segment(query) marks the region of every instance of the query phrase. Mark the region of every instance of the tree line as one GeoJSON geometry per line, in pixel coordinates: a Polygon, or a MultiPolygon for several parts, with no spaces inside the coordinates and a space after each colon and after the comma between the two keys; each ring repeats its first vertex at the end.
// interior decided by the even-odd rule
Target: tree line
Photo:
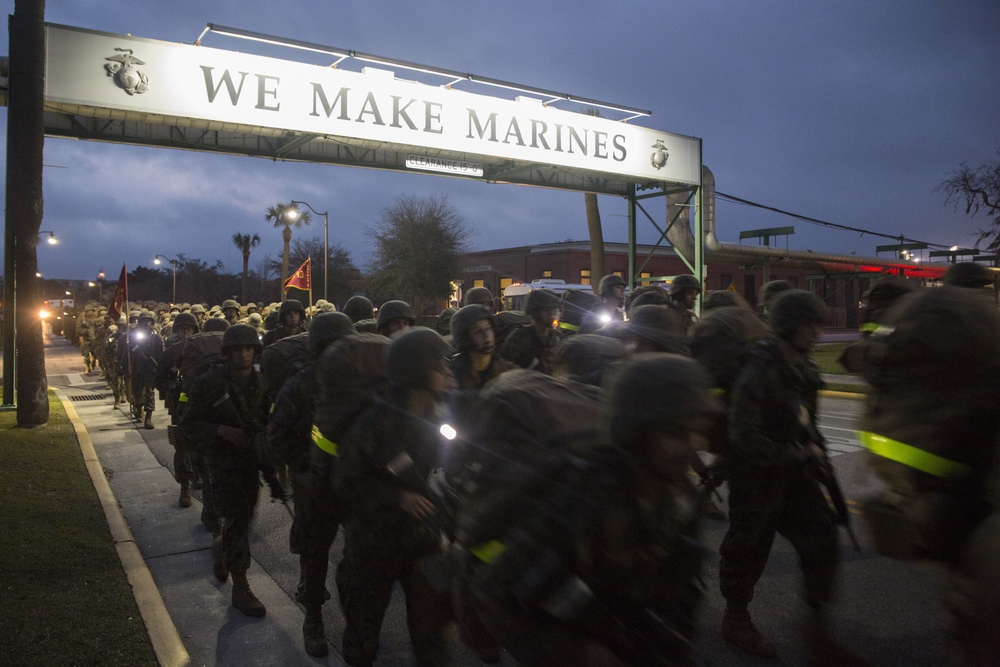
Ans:
{"type": "MultiPolygon", "coordinates": [[[[328,246],[326,299],[340,307],[354,294],[364,294],[377,303],[393,299],[403,299],[413,303],[438,303],[450,296],[452,280],[460,273],[459,257],[465,250],[469,232],[466,222],[443,195],[404,195],[382,210],[377,220],[367,231],[372,243],[371,259],[363,271],[348,250],[335,242],[328,246]]],[[[228,273],[220,260],[212,263],[180,253],[176,258],[176,298],[178,302],[220,303],[226,299],[269,303],[281,300],[281,286],[289,274],[311,257],[314,302],[323,296],[323,237],[293,238],[292,228],[305,228],[313,219],[308,212],[298,212],[293,205],[279,202],[267,209],[264,218],[282,231],[283,247],[280,257],[268,252],[255,253],[262,243],[259,233],[235,232],[230,239],[243,258],[243,270],[238,273],[228,273]]],[[[162,268],[137,267],[128,274],[130,300],[171,302],[175,268],[169,265],[162,268]]]]}

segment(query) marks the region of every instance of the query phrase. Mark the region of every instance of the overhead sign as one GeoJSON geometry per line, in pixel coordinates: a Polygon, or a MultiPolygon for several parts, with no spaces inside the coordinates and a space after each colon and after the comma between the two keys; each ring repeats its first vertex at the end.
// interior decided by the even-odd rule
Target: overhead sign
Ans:
{"type": "Polygon", "coordinates": [[[692,138],[547,106],[536,98],[506,99],[397,79],[392,72],[370,68],[356,72],[204,47],[99,32],[47,24],[46,101],[220,123],[220,129],[232,125],[299,131],[357,142],[376,142],[398,146],[426,168],[439,150],[461,155],[462,160],[442,160],[432,166],[455,174],[455,168],[492,160],[518,160],[625,176],[639,182],[660,181],[700,185],[701,171],[700,140],[692,138]]]}

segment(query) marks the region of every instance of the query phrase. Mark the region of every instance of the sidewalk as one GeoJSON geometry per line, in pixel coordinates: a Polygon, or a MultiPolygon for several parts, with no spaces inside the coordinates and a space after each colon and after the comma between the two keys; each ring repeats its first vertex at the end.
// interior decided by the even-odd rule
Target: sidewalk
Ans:
{"type": "MultiPolygon", "coordinates": [[[[184,647],[156,647],[162,665],[182,665],[184,648],[192,665],[280,665],[297,664],[344,665],[334,648],[339,646],[339,637],[333,637],[327,622],[331,656],[317,660],[304,652],[301,630],[304,611],[255,559],[248,574],[252,589],[268,609],[264,619],[248,618],[230,606],[231,583],[220,584],[212,575],[211,536],[199,523],[201,504],[197,498],[192,508],[182,509],[177,506],[179,487],[170,471],[154,454],[151,444],[166,444],[167,414],[162,410],[154,411],[156,430],[138,430],[125,411],[113,409],[111,393],[96,372],[83,374],[79,351],[63,339],[47,336],[45,354],[49,385],[61,395],[78,430],[84,428],[124,518],[142,558],[123,564],[133,585],[133,591],[151,635],[173,624],[184,647]],[[145,567],[151,577],[144,578],[131,576],[145,567]],[[166,609],[156,610],[157,590],[166,609]]],[[[335,602],[324,607],[328,616],[337,614],[335,602]]]]}

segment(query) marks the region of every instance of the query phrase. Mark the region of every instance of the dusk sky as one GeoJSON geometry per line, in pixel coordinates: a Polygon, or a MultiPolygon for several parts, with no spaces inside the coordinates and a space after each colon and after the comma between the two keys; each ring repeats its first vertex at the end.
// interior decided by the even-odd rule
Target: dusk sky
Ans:
{"type": "MultiPolygon", "coordinates": [[[[365,52],[651,110],[653,115],[631,123],[703,139],[703,163],[714,171],[719,192],[826,221],[946,245],[970,246],[988,218],[954,210],[934,188],[963,162],[976,166],[997,158],[1000,143],[1000,2],[992,1],[769,0],[525,2],[299,1],[201,1],[47,0],[47,22],[190,45],[208,22],[365,52]]],[[[268,207],[297,198],[330,215],[330,242],[344,245],[359,268],[369,267],[372,246],[365,230],[401,195],[446,195],[470,230],[471,251],[587,238],[583,194],[424,175],[54,139],[46,139],[43,229],[56,231],[60,245],[38,245],[40,271],[48,278],[93,279],[102,267],[111,281],[123,265],[151,267],[154,255],[195,257],[239,273],[242,259],[230,240],[234,233],[258,233],[263,241],[251,257],[251,268],[266,253],[280,257],[281,234],[263,218],[268,207]]],[[[737,244],[740,230],[795,225],[791,248],[875,256],[875,247],[890,240],[825,228],[721,200],[717,206],[719,240],[737,244]]],[[[606,241],[626,241],[626,201],[605,195],[600,198],[606,241]]],[[[303,57],[292,50],[270,50],[230,37],[207,35],[203,45],[294,60],[303,57]]],[[[323,237],[322,219],[316,216],[311,227],[293,230],[293,238],[323,237]]],[[[652,241],[652,228],[640,222],[639,241],[652,241]]],[[[9,53],[7,30],[0,31],[0,53],[9,53]]],[[[7,109],[0,109],[5,150],[7,109]]]]}

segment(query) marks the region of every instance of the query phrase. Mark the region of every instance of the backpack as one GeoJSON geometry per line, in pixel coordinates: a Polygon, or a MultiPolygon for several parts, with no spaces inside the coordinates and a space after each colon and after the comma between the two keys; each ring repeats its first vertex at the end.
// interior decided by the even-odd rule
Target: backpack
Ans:
{"type": "Polygon", "coordinates": [[[265,395],[271,403],[285,381],[310,362],[309,333],[304,332],[282,338],[265,347],[260,357],[260,370],[263,378],[265,395]]]}
{"type": "MultiPolygon", "coordinates": [[[[692,357],[704,366],[712,378],[714,388],[728,406],[729,394],[756,341],[769,336],[766,326],[754,313],[738,308],[722,308],[711,310],[690,328],[689,346],[692,357]]],[[[717,456],[730,453],[726,424],[726,415],[722,414],[716,419],[709,433],[709,451],[717,456]]]]}
{"type": "Polygon", "coordinates": [[[313,461],[324,461],[338,455],[338,444],[354,420],[376,395],[386,390],[388,386],[386,364],[389,339],[379,334],[369,333],[357,333],[342,337],[325,349],[316,366],[316,391],[313,433],[313,440],[317,447],[313,449],[313,461]]]}
{"type": "Polygon", "coordinates": [[[521,325],[530,324],[532,320],[526,314],[521,311],[502,311],[495,314],[493,318],[493,325],[495,332],[495,346],[498,351],[511,332],[521,325]]]}
{"type": "Polygon", "coordinates": [[[859,425],[859,438],[870,450],[867,463],[887,488],[880,506],[870,502],[864,509],[870,525],[876,527],[876,545],[882,554],[897,555],[882,547],[892,541],[908,543],[914,554],[944,561],[959,557],[970,534],[996,505],[990,486],[1000,468],[1000,415],[997,411],[1000,391],[996,378],[1000,370],[1000,316],[991,300],[971,289],[947,286],[910,293],[897,300],[884,319],[884,327],[867,339],[881,348],[872,370],[871,387],[859,425]],[[883,530],[905,525],[905,535],[879,534],[883,530]]]}
{"type": "Polygon", "coordinates": [[[551,487],[551,467],[559,465],[570,446],[579,451],[599,449],[607,444],[602,422],[605,394],[600,388],[572,381],[558,379],[530,370],[518,369],[503,373],[486,385],[480,395],[476,412],[478,425],[468,439],[469,449],[464,469],[456,474],[455,486],[462,498],[456,529],[457,538],[470,547],[500,538],[551,487]]]}
{"type": "Polygon", "coordinates": [[[223,332],[200,332],[184,339],[181,344],[176,365],[182,379],[182,390],[186,390],[194,378],[207,370],[211,366],[223,360],[222,347],[223,332]]]}

